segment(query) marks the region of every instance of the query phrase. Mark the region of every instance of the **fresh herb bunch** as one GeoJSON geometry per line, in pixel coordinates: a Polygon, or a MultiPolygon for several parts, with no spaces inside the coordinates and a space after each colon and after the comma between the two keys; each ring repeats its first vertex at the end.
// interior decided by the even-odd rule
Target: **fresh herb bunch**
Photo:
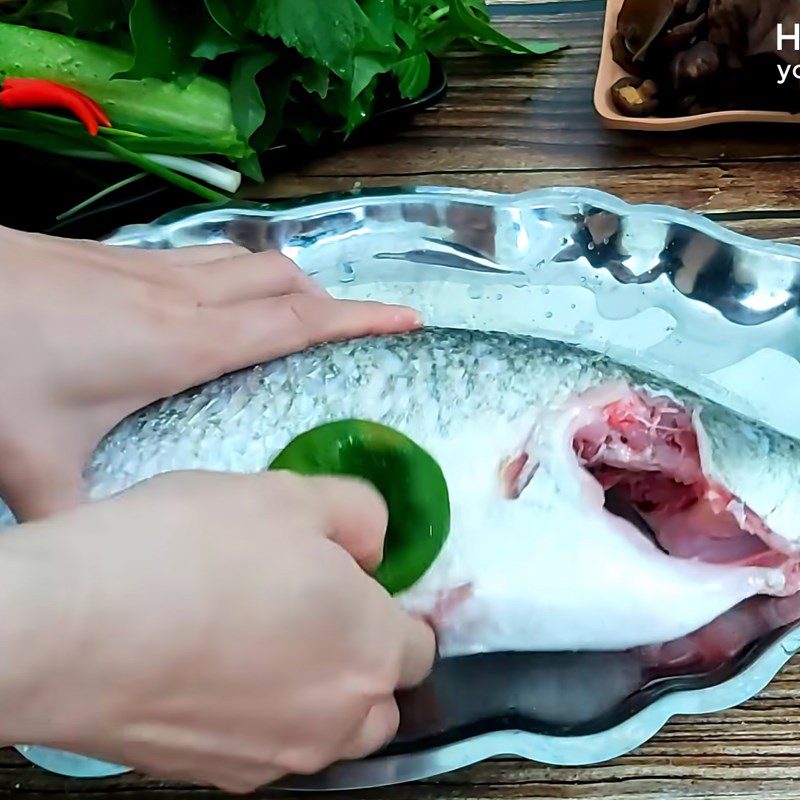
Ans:
{"type": "Polygon", "coordinates": [[[534,56],[555,52],[563,43],[514,41],[493,28],[483,0],[0,0],[0,75],[51,79],[87,94],[105,109],[113,124],[92,141],[77,123],[54,114],[0,111],[0,137],[68,155],[123,159],[212,200],[218,193],[195,180],[234,192],[242,175],[262,180],[266,153],[276,144],[299,140],[313,145],[326,135],[349,136],[391,96],[414,99],[425,93],[431,78],[431,58],[460,45],[505,55],[534,56]],[[235,172],[196,158],[225,159],[235,172]]]}

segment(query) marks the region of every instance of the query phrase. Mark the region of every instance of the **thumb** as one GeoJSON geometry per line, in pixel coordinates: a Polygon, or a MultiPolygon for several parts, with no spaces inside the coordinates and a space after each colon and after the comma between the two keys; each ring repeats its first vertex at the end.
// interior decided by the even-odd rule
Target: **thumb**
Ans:
{"type": "Polygon", "coordinates": [[[313,508],[318,517],[323,534],[348,552],[364,571],[373,573],[383,558],[384,541],[388,522],[388,511],[382,495],[368,481],[346,477],[304,477],[301,502],[313,508]]]}
{"type": "MultiPolygon", "coordinates": [[[[388,521],[388,511],[382,495],[367,481],[349,477],[307,476],[284,470],[247,474],[203,472],[172,473],[172,479],[186,480],[187,476],[196,484],[195,492],[201,493],[205,485],[220,487],[224,485],[230,493],[235,491],[238,505],[249,507],[261,515],[273,515],[277,507],[304,511],[305,519],[316,532],[334,542],[347,552],[365,572],[372,573],[381,562],[388,521]]],[[[154,479],[164,488],[169,484],[168,475],[154,479]]],[[[234,502],[232,495],[229,502],[234,502]]]]}
{"type": "Polygon", "coordinates": [[[27,449],[23,452],[0,455],[0,496],[20,523],[43,518],[73,508],[86,500],[86,493],[80,460],[55,451],[50,447],[39,449],[27,449]]]}

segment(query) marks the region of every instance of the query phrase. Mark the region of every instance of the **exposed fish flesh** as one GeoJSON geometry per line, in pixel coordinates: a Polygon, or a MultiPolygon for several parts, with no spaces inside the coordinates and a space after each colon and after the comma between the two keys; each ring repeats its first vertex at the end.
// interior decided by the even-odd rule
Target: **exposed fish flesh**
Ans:
{"type": "Polygon", "coordinates": [[[429,328],[417,333],[327,345],[226,377],[147,408],[120,424],[99,446],[87,476],[93,498],[106,496],[156,474],[180,468],[244,472],[263,470],[292,438],[322,422],[359,417],[395,427],[427,449],[441,464],[451,493],[452,529],[444,548],[427,574],[397,599],[409,611],[426,616],[436,626],[442,656],[499,651],[623,650],[667,643],[698,631],[746,599],[760,595],[791,596],[800,586],[800,444],[674,386],[573,346],[525,337],[429,328]],[[635,513],[652,535],[604,507],[608,496],[635,513]]]}

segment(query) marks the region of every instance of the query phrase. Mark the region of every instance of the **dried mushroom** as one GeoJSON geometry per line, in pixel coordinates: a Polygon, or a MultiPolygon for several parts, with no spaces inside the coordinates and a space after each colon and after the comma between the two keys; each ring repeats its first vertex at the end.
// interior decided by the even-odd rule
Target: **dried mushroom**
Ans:
{"type": "Polygon", "coordinates": [[[677,89],[692,87],[707,81],[717,73],[720,65],[719,55],[716,46],[708,41],[703,41],[693,46],[689,49],[679,53],[674,57],[670,68],[673,86],[677,89]]]}
{"type": "Polygon", "coordinates": [[[644,80],[633,78],[623,78],[616,82],[611,90],[613,101],[620,112],[628,116],[641,117],[652,115],[659,105],[657,97],[658,91],[657,85],[651,80],[644,80]]]}
{"type": "Polygon", "coordinates": [[[665,117],[732,109],[800,111],[800,79],[793,69],[800,64],[800,45],[787,38],[782,47],[778,47],[778,24],[789,38],[800,24],[800,0],[625,0],[619,14],[615,41],[612,50],[615,61],[634,81],[620,80],[612,89],[613,101],[622,114],[633,116],[656,114],[665,117]],[[646,83],[648,93],[637,100],[630,92],[639,92],[646,83]]]}

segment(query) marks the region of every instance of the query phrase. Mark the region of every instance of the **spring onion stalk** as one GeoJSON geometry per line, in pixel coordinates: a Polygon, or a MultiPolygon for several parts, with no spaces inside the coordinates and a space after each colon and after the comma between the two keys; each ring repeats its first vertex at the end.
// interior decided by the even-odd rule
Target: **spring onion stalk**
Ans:
{"type": "Polygon", "coordinates": [[[82,201],[70,209],[60,214],[56,217],[57,221],[63,221],[77,214],[99,200],[104,198],[116,191],[125,187],[145,177],[147,173],[137,173],[110,186],[106,187],[90,197],[82,201]]]}
{"type": "Polygon", "coordinates": [[[225,202],[230,200],[230,196],[219,192],[181,175],[159,164],[140,154],[129,150],[113,141],[100,137],[96,137],[99,145],[120,159],[167,181],[180,188],[184,189],[212,202],[225,202]]]}
{"type": "Polygon", "coordinates": [[[232,194],[238,190],[242,181],[242,175],[237,171],[205,160],[157,154],[143,154],[149,159],[155,163],[179,173],[194,177],[210,185],[232,194]]]}
{"type": "MultiPolygon", "coordinates": [[[[242,175],[237,171],[205,160],[152,153],[143,153],[142,155],[155,163],[182,174],[197,178],[207,184],[234,194],[240,187],[242,180],[242,175]]],[[[104,161],[119,161],[111,153],[99,151],[74,149],[62,149],[56,153],[68,157],[104,161]]]]}
{"type": "Polygon", "coordinates": [[[8,141],[48,152],[57,153],[62,152],[68,143],[74,144],[76,140],[81,143],[98,148],[118,160],[129,163],[201,198],[215,202],[224,202],[230,200],[230,196],[213,190],[170,169],[162,164],[157,163],[144,155],[134,152],[111,140],[101,136],[93,137],[71,137],[48,132],[25,130],[0,125],[0,140],[8,141]]]}

